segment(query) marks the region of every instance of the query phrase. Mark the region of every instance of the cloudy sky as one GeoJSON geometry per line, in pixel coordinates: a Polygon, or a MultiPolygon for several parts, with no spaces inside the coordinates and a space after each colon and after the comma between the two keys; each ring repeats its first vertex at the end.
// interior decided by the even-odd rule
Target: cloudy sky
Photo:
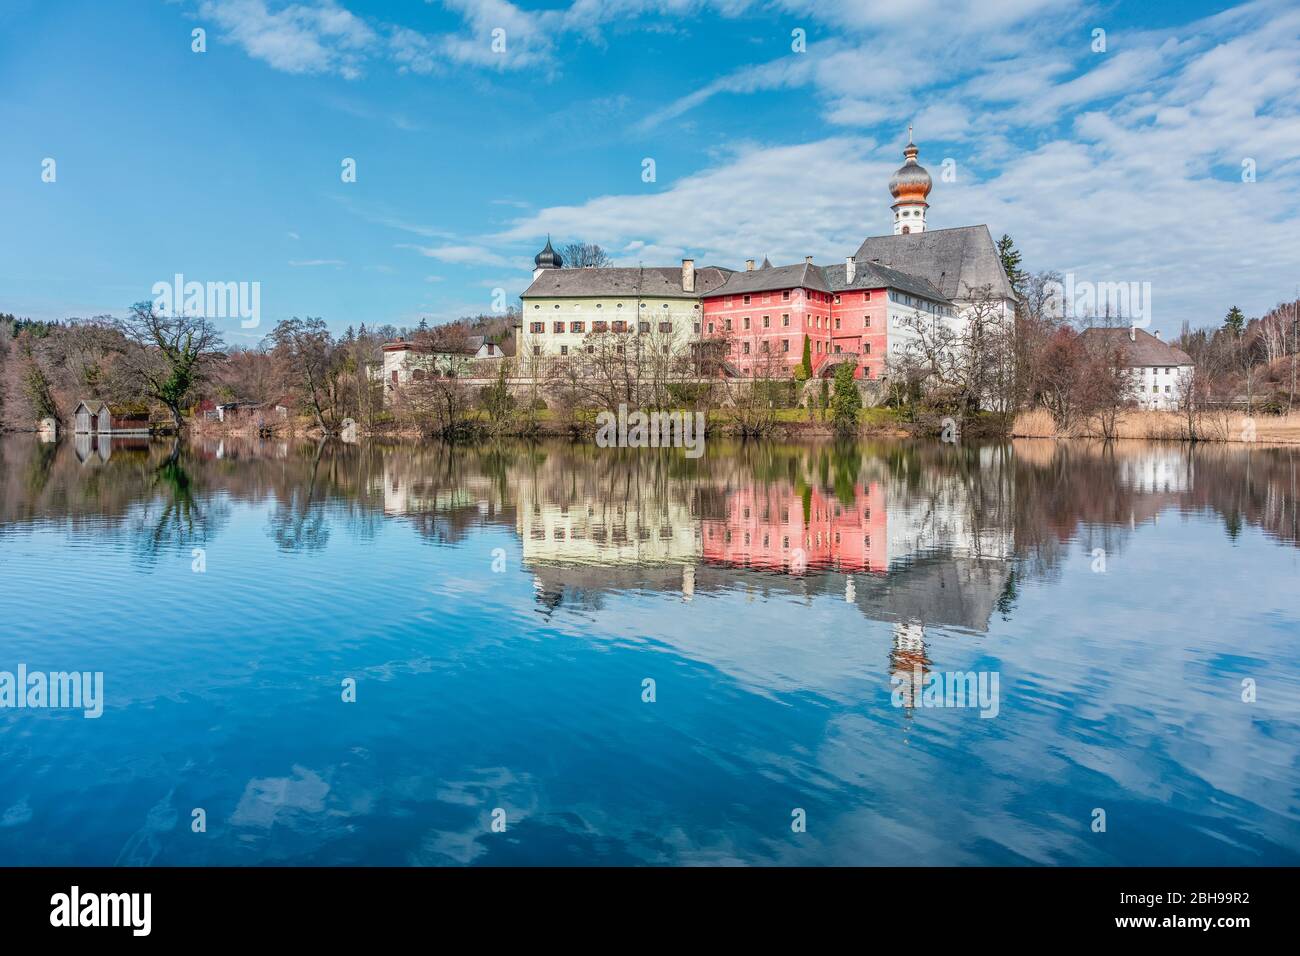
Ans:
{"type": "Polygon", "coordinates": [[[699,263],[741,267],[744,259],[841,261],[867,236],[890,232],[888,183],[911,125],[934,179],[929,228],[983,223],[1016,239],[1031,269],[1057,269],[1088,281],[1151,282],[1154,328],[1216,323],[1233,303],[1253,316],[1300,291],[1300,6],[1276,0],[1231,5],[1200,0],[1107,4],[1022,0],[551,0],[546,5],[487,0],[4,0],[0,20],[0,311],[48,319],[122,312],[164,279],[261,282],[263,329],[222,328],[231,341],[257,338],[276,320],[293,315],[323,316],[332,326],[437,321],[491,309],[495,288],[515,302],[545,236],[601,242],[622,264],[671,264],[689,254],[699,263]],[[356,182],[342,181],[346,159],[355,160],[356,182]],[[195,52],[194,30],[203,29],[206,51],[195,52]]]}

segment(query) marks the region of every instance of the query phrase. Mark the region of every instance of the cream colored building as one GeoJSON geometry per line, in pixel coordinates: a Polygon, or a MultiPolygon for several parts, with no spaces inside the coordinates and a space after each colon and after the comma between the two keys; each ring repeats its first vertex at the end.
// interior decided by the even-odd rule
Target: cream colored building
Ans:
{"type": "Polygon", "coordinates": [[[642,348],[665,350],[665,354],[679,354],[701,337],[701,296],[722,284],[730,272],[717,267],[696,268],[692,259],[683,259],[680,267],[627,267],[565,268],[549,242],[535,258],[534,280],[522,295],[522,313],[516,341],[520,366],[526,368],[531,360],[576,355],[584,348],[594,348],[586,338],[593,333],[613,332],[640,335],[642,348]]]}

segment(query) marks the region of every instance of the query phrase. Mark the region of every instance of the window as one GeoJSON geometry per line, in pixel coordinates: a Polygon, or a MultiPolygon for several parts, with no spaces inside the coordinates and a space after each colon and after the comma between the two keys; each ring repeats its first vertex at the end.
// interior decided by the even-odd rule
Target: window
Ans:
{"type": "Polygon", "coordinates": [[[560,303],[559,305],[558,303],[554,305],[553,308],[557,310],[560,309],[560,303]]]}
{"type": "Polygon", "coordinates": [[[622,333],[627,331],[627,322],[624,320],[614,320],[612,323],[612,331],[616,333],[622,333]]]}
{"type": "Polygon", "coordinates": [[[788,353],[789,351],[790,342],[789,339],[782,339],[782,353],[788,353]]]}
{"type": "Polygon", "coordinates": [[[671,333],[673,330],[673,324],[669,321],[661,321],[658,327],[660,333],[671,333]]]}
{"type": "Polygon", "coordinates": [[[595,307],[598,309],[604,308],[602,303],[596,303],[595,307]]]}
{"type": "Polygon", "coordinates": [[[724,328],[727,332],[732,330],[732,319],[728,316],[724,321],[724,328]]]}
{"type": "Polygon", "coordinates": [[[393,370],[391,373],[391,382],[394,384],[398,384],[399,380],[399,374],[398,370],[393,370]]]}
{"type": "Polygon", "coordinates": [[[582,321],[572,321],[569,327],[571,333],[583,333],[585,330],[585,323],[582,321]]]}
{"type": "Polygon", "coordinates": [[[836,317],[834,321],[834,328],[838,331],[841,327],[841,321],[840,317],[836,317]]]}
{"type": "Polygon", "coordinates": [[[544,333],[544,329],[545,327],[544,322],[530,322],[530,332],[536,334],[544,333]]]}
{"type": "Polygon", "coordinates": [[[593,323],[593,331],[599,333],[607,332],[608,327],[608,322],[601,320],[595,320],[593,323]]]}
{"type": "Polygon", "coordinates": [[[749,294],[745,294],[742,298],[743,304],[747,305],[751,303],[751,297],[749,294]]]}
{"type": "Polygon", "coordinates": [[[715,326],[713,322],[709,322],[708,325],[708,334],[714,334],[715,326]]]}
{"type": "Polygon", "coordinates": [[[562,321],[555,321],[553,324],[553,332],[558,334],[559,333],[563,333],[565,330],[565,323],[562,321]]]}
{"type": "Polygon", "coordinates": [[[693,323],[693,331],[697,336],[700,332],[701,326],[700,322],[697,321],[693,323]]]}
{"type": "Polygon", "coordinates": [[[790,318],[789,314],[782,314],[782,327],[789,327],[790,323],[790,318]]]}
{"type": "Polygon", "coordinates": [[[751,326],[751,321],[749,316],[745,316],[743,319],[743,329],[748,330],[751,326]]]}
{"type": "Polygon", "coordinates": [[[871,294],[870,290],[863,293],[863,301],[866,302],[871,300],[871,294]]]}
{"type": "Polygon", "coordinates": [[[541,356],[541,348],[537,345],[533,345],[533,356],[541,356]]]}
{"type": "Polygon", "coordinates": [[[767,340],[763,340],[760,344],[760,351],[764,353],[769,353],[769,343],[767,340]]]}
{"type": "Polygon", "coordinates": [[[762,325],[765,329],[770,327],[770,316],[765,314],[762,318],[762,325]]]}
{"type": "Polygon", "coordinates": [[[562,345],[560,348],[561,355],[567,355],[569,351],[568,345],[562,345]]]}
{"type": "Polygon", "coordinates": [[[835,295],[833,300],[835,304],[841,304],[841,296],[839,295],[835,295]]]}
{"type": "Polygon", "coordinates": [[[746,341],[747,342],[742,343],[742,352],[747,355],[750,354],[750,343],[746,341]]]}
{"type": "Polygon", "coordinates": [[[864,342],[862,346],[863,354],[871,355],[871,343],[864,342]]]}
{"type": "Polygon", "coordinates": [[[786,302],[790,301],[791,295],[791,291],[787,289],[782,291],[782,301],[786,302]]]}
{"type": "Polygon", "coordinates": [[[868,315],[864,315],[863,320],[863,328],[871,328],[871,317],[868,315]]]}
{"type": "Polygon", "coordinates": [[[644,333],[649,333],[651,325],[649,321],[639,321],[638,326],[639,332],[644,333]]]}

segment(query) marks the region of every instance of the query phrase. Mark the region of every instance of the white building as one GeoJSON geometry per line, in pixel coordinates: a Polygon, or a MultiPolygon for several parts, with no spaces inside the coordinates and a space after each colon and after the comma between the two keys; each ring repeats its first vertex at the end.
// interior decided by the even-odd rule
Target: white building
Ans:
{"type": "Polygon", "coordinates": [[[468,371],[481,371],[481,361],[499,360],[507,354],[501,345],[483,336],[466,336],[463,343],[442,350],[402,339],[382,346],[382,366],[373,369],[372,374],[379,376],[385,386],[385,402],[398,389],[411,382],[433,377],[464,377],[468,371]]]}
{"type": "Polygon", "coordinates": [[[1135,328],[1089,328],[1082,335],[1090,347],[1116,349],[1125,367],[1129,369],[1130,389],[1129,398],[1145,409],[1172,410],[1180,407],[1185,390],[1191,382],[1193,371],[1193,362],[1186,352],[1161,340],[1158,333],[1154,334],[1135,328]]]}

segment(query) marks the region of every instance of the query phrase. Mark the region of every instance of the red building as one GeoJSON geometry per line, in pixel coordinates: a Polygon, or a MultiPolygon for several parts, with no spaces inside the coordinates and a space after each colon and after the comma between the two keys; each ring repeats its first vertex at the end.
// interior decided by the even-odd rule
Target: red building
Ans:
{"type": "Polygon", "coordinates": [[[855,377],[881,378],[890,340],[891,304],[924,301],[941,311],[951,310],[951,302],[925,279],[849,257],[843,266],[819,267],[808,257],[802,264],[774,267],[766,261],[757,269],[750,260],[745,271],[732,273],[722,285],[703,296],[703,338],[725,340],[729,361],[743,373],[769,377],[792,374],[803,358],[804,339],[808,340],[812,375],[830,375],[841,362],[852,361],[856,366],[855,377]]]}

